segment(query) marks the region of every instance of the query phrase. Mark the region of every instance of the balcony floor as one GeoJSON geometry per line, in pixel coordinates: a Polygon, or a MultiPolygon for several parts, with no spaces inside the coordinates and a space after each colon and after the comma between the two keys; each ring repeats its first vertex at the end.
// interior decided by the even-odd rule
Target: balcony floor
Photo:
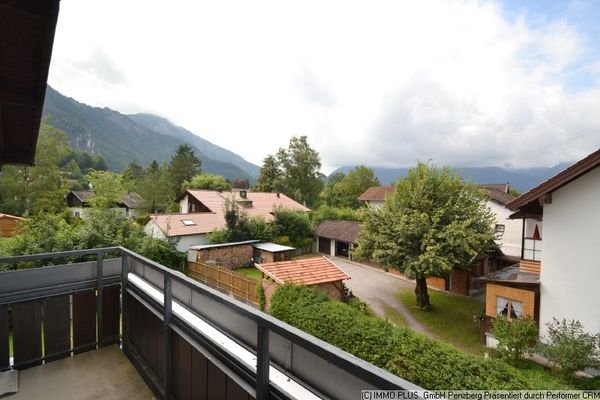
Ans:
{"type": "Polygon", "coordinates": [[[155,399],[153,395],[133,366],[117,345],[113,345],[93,351],[89,351],[72,357],[24,370],[19,372],[19,390],[16,394],[2,397],[2,400],[40,399],[55,400],[89,400],[112,399],[155,399]]]}

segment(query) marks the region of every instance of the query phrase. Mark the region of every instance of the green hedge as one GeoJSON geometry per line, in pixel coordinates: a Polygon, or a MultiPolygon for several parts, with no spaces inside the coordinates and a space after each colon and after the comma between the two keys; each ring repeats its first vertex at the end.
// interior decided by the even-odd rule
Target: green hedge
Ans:
{"type": "Polygon", "coordinates": [[[518,390],[531,389],[560,389],[565,387],[561,382],[551,379],[542,381],[529,378],[516,369],[499,360],[489,359],[463,353],[450,346],[433,340],[402,327],[397,327],[375,317],[369,316],[352,307],[342,303],[330,300],[324,295],[302,286],[284,285],[278,289],[272,298],[271,312],[275,317],[301,329],[354,355],[427,389],[438,390],[461,389],[483,390],[506,389],[518,390]]]}

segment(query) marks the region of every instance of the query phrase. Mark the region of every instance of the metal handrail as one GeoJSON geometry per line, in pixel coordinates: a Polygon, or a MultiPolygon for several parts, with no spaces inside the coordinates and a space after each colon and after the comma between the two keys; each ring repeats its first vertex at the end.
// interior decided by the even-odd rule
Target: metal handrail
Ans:
{"type": "MultiPolygon", "coordinates": [[[[242,316],[254,322],[257,328],[256,352],[257,358],[256,399],[268,398],[269,388],[269,367],[270,363],[269,344],[269,332],[274,333],[308,351],[318,355],[318,357],[356,377],[378,389],[415,390],[423,389],[407,381],[350,354],[338,348],[250,306],[189,278],[180,272],[173,270],[123,247],[105,248],[48,253],[0,258],[0,264],[13,264],[18,262],[97,255],[98,259],[97,286],[99,295],[102,291],[102,261],[104,254],[119,253],[124,257],[121,263],[121,279],[123,294],[127,289],[127,275],[130,271],[131,265],[126,259],[132,259],[162,274],[164,281],[163,288],[156,288],[163,292],[165,299],[172,299],[172,282],[177,282],[242,316]]],[[[165,332],[175,326],[175,319],[171,318],[170,307],[163,307],[165,332]]],[[[170,384],[167,380],[162,394],[167,398],[170,384]]],[[[166,352],[169,347],[165,346],[166,352]]]]}

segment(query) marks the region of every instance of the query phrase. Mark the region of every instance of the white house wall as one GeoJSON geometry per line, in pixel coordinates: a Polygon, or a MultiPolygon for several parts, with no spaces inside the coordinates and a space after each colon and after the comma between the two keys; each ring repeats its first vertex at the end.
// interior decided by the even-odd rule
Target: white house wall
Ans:
{"type": "Polygon", "coordinates": [[[543,336],[546,331],[546,323],[552,321],[553,317],[579,320],[588,332],[600,332],[600,258],[598,251],[600,247],[600,235],[597,230],[600,225],[600,168],[596,168],[562,188],[552,193],[552,204],[544,204],[544,220],[543,247],[544,257],[541,268],[541,283],[540,326],[543,336]]]}
{"type": "Polygon", "coordinates": [[[151,220],[148,221],[144,227],[144,230],[145,234],[153,238],[164,240],[166,240],[166,236],[158,226],[155,222],[155,221],[151,219],[151,220]]]}
{"type": "Polygon", "coordinates": [[[176,245],[177,250],[181,252],[188,252],[189,248],[192,246],[202,245],[209,244],[207,238],[207,234],[201,234],[197,235],[191,235],[181,236],[177,238],[172,238],[177,240],[176,245]]]}
{"type": "Polygon", "coordinates": [[[521,257],[521,251],[522,221],[521,219],[514,220],[508,219],[512,212],[503,206],[488,200],[487,205],[495,215],[496,220],[495,224],[500,224],[505,226],[505,230],[503,235],[497,242],[500,246],[503,253],[507,255],[521,257]]]}
{"type": "Polygon", "coordinates": [[[189,203],[188,205],[189,199],[189,195],[186,194],[180,201],[180,213],[188,213],[189,207],[189,203]]]}

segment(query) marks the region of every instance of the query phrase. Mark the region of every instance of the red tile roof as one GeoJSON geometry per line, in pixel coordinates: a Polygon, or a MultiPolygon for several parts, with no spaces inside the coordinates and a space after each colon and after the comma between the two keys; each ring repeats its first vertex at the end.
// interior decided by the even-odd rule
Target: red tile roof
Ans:
{"type": "Polygon", "coordinates": [[[169,237],[202,234],[226,227],[224,215],[225,201],[232,196],[238,202],[246,200],[251,202],[247,207],[239,206],[248,216],[260,216],[269,222],[274,219],[273,212],[277,207],[307,212],[311,210],[283,194],[255,192],[247,192],[246,198],[241,197],[239,192],[224,192],[205,190],[188,190],[178,197],[179,201],[187,195],[192,196],[206,206],[212,212],[192,213],[152,214],[148,218],[154,221],[163,233],[169,237]],[[196,225],[184,225],[182,220],[192,220],[196,225]]]}
{"type": "Polygon", "coordinates": [[[168,237],[172,237],[203,234],[225,227],[225,221],[222,214],[208,213],[188,213],[184,214],[178,213],[170,213],[168,214],[151,214],[148,221],[153,221],[164,234],[168,237]],[[185,225],[182,221],[187,220],[193,221],[194,225],[185,225]]]}
{"type": "Polygon", "coordinates": [[[257,268],[277,282],[281,284],[290,283],[301,284],[309,286],[324,283],[350,279],[351,278],[325,257],[319,257],[300,259],[272,263],[256,264],[257,268]]]}
{"type": "Polygon", "coordinates": [[[379,186],[371,187],[358,197],[360,201],[384,201],[387,195],[391,194],[395,191],[395,186],[391,185],[387,186],[379,186]]]}

